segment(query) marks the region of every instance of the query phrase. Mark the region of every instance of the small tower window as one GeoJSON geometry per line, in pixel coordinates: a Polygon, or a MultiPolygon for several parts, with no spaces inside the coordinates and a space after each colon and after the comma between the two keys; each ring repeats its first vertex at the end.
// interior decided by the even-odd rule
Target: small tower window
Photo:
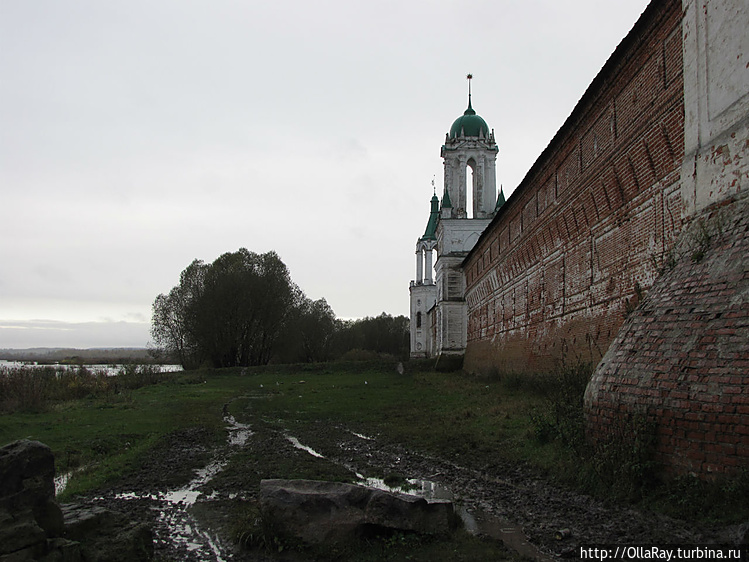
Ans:
{"type": "Polygon", "coordinates": [[[422,322],[422,313],[419,311],[416,316],[416,326],[417,328],[421,328],[422,322]]]}

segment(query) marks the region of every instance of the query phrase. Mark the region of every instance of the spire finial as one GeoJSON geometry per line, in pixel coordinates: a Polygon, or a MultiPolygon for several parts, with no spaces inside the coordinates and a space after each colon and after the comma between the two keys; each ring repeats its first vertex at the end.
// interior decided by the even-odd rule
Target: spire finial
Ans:
{"type": "Polygon", "coordinates": [[[469,115],[475,114],[475,112],[472,107],[471,100],[471,81],[473,77],[472,73],[467,73],[466,77],[468,81],[468,92],[469,96],[468,103],[468,107],[464,114],[469,115]]]}
{"type": "Polygon", "coordinates": [[[506,200],[503,191],[503,187],[501,183],[500,187],[500,191],[498,195],[497,200],[495,207],[495,213],[505,204],[506,200]]]}
{"type": "Polygon", "coordinates": [[[437,196],[436,195],[436,190],[435,183],[436,175],[434,175],[432,180],[431,182],[433,189],[433,195],[437,196]]]}

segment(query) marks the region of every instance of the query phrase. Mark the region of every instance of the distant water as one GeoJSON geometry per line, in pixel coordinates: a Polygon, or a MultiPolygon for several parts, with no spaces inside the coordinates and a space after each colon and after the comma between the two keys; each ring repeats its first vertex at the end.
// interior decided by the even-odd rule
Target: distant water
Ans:
{"type": "MultiPolygon", "coordinates": [[[[5,368],[18,368],[22,367],[33,368],[41,368],[50,367],[64,369],[75,369],[80,367],[84,367],[89,370],[97,372],[104,372],[110,376],[118,374],[127,365],[119,364],[88,364],[76,365],[53,363],[53,364],[21,361],[12,361],[0,359],[0,369],[5,368]]],[[[161,373],[170,372],[177,372],[183,370],[181,365],[154,365],[154,367],[158,367],[161,373]]]]}

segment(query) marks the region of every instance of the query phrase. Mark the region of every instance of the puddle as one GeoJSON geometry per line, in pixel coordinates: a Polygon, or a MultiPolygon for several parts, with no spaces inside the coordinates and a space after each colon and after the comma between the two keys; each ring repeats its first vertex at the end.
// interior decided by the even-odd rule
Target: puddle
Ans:
{"type": "MultiPolygon", "coordinates": [[[[169,545],[176,552],[189,553],[189,559],[221,562],[225,562],[233,557],[229,550],[220,539],[203,528],[191,512],[191,508],[198,502],[208,502],[219,499],[218,494],[204,495],[200,489],[224,469],[228,461],[216,459],[195,472],[193,479],[185,486],[174,490],[149,494],[140,494],[129,492],[117,494],[114,499],[123,500],[138,500],[151,502],[151,509],[158,512],[154,533],[156,540],[169,545]]],[[[243,447],[253,433],[248,425],[239,423],[231,414],[225,414],[223,418],[228,432],[227,444],[234,447],[243,447]]]]}
{"type": "MultiPolygon", "coordinates": [[[[155,494],[138,494],[131,492],[117,494],[114,499],[123,500],[145,500],[154,504],[151,508],[159,512],[154,530],[157,539],[167,543],[178,550],[185,549],[198,559],[224,562],[230,557],[218,538],[205,531],[189,511],[203,493],[198,489],[208,483],[224,468],[227,462],[215,460],[196,472],[195,477],[185,487],[155,494]]],[[[214,495],[204,498],[208,500],[212,499],[214,495]]]]}
{"type": "MultiPolygon", "coordinates": [[[[200,560],[224,562],[233,558],[232,552],[217,537],[203,528],[192,514],[190,508],[196,504],[220,499],[216,493],[206,496],[199,490],[223,470],[227,461],[215,460],[196,472],[190,483],[180,489],[141,496],[133,492],[117,494],[116,499],[149,501],[158,514],[154,532],[158,541],[171,545],[171,550],[188,554],[190,560],[200,560]]],[[[521,527],[507,522],[481,510],[462,507],[456,510],[469,533],[483,535],[499,540],[522,556],[542,562],[551,562],[554,558],[545,554],[528,542],[521,527]]],[[[455,500],[453,493],[443,485],[429,480],[409,479],[401,486],[389,486],[380,478],[368,478],[356,473],[360,485],[382,490],[419,496],[430,502],[451,502],[455,500]]],[[[229,413],[223,417],[228,432],[227,443],[231,446],[244,446],[253,434],[249,425],[239,423],[229,413]]],[[[326,458],[310,447],[302,444],[296,437],[286,434],[285,438],[296,448],[304,451],[317,458],[326,458]]],[[[59,477],[62,489],[71,475],[73,471],[59,477]]],[[[358,438],[369,440],[374,439],[351,431],[358,438]]],[[[237,498],[237,494],[230,494],[229,499],[237,498]]]]}
{"type": "MultiPolygon", "coordinates": [[[[479,509],[470,509],[456,506],[456,512],[461,519],[468,532],[475,535],[484,535],[503,542],[509,548],[524,557],[542,562],[552,562],[554,558],[542,552],[528,541],[521,526],[502,520],[491,514],[479,509]]],[[[407,484],[403,486],[389,486],[380,478],[365,478],[360,474],[356,474],[361,485],[391,492],[402,493],[422,497],[430,503],[449,502],[455,501],[454,495],[450,489],[436,482],[419,479],[406,479],[407,484]]]]}
{"type": "Polygon", "coordinates": [[[229,435],[227,441],[229,445],[238,446],[244,446],[249,438],[253,433],[248,424],[244,424],[237,422],[233,415],[229,414],[226,414],[223,419],[228,424],[226,428],[229,432],[229,435]]]}
{"type": "Polygon", "coordinates": [[[169,491],[158,496],[163,505],[159,510],[158,522],[167,529],[169,542],[178,547],[184,547],[189,552],[200,554],[202,559],[225,562],[224,549],[217,537],[213,536],[205,530],[201,528],[195,519],[187,510],[195,504],[202,493],[198,489],[207,483],[225,467],[226,461],[213,461],[197,472],[195,478],[186,486],[177,490],[169,491]]]}
{"type": "Polygon", "coordinates": [[[198,489],[207,483],[223,469],[226,464],[226,461],[213,461],[203,468],[197,471],[194,479],[186,487],[176,490],[167,492],[159,495],[159,499],[168,503],[178,505],[180,504],[188,507],[194,504],[202,493],[198,489]]]}
{"type": "MultiPolygon", "coordinates": [[[[456,511],[468,532],[475,535],[484,535],[503,542],[506,546],[523,557],[542,562],[552,562],[554,558],[544,553],[528,541],[521,526],[502,520],[491,514],[479,509],[470,509],[456,506],[456,511]]],[[[366,477],[359,473],[355,472],[359,485],[390,492],[401,493],[422,497],[429,503],[454,502],[455,498],[451,490],[444,486],[434,481],[420,479],[409,479],[401,486],[389,486],[382,478],[366,477]]],[[[286,438],[296,448],[304,451],[318,458],[326,458],[310,447],[302,444],[296,437],[286,434],[286,438]]],[[[348,431],[360,439],[374,440],[364,435],[348,431]]]]}
{"type": "Polygon", "coordinates": [[[352,431],[350,431],[350,433],[359,438],[365,440],[374,440],[374,438],[368,436],[352,431]]]}
{"type": "MultiPolygon", "coordinates": [[[[535,546],[528,542],[522,527],[502,520],[493,515],[477,509],[468,510],[464,507],[456,507],[456,511],[468,532],[475,535],[484,535],[501,541],[508,547],[524,557],[543,562],[550,562],[554,559],[540,551],[535,546]]],[[[388,486],[381,478],[366,478],[357,473],[361,485],[391,492],[402,493],[422,497],[430,503],[447,502],[453,502],[455,498],[451,490],[436,482],[418,479],[407,479],[407,484],[403,486],[388,486]]]]}
{"type": "Polygon", "coordinates": [[[84,470],[88,467],[84,466],[81,466],[59,475],[54,477],[54,482],[55,496],[59,496],[66,488],[69,481],[75,474],[84,470]]]}
{"type": "MultiPolygon", "coordinates": [[[[542,552],[528,541],[521,526],[502,520],[491,514],[479,509],[468,510],[463,507],[455,509],[468,532],[477,535],[484,535],[501,541],[508,547],[524,557],[543,562],[550,562],[555,559],[542,552]]],[[[405,484],[401,486],[389,486],[382,478],[366,477],[359,473],[355,473],[360,485],[385,491],[412,495],[424,498],[429,503],[452,502],[456,499],[451,490],[444,486],[434,481],[420,479],[407,479],[405,484]]],[[[321,454],[309,447],[300,443],[298,439],[290,435],[284,436],[297,448],[319,458],[325,458],[321,454]]],[[[352,432],[351,433],[363,439],[371,438],[352,432]]]]}
{"type": "Polygon", "coordinates": [[[301,444],[297,438],[289,435],[285,435],[286,439],[291,442],[294,447],[298,449],[303,450],[316,457],[321,458],[325,458],[323,455],[317,452],[313,449],[305,445],[301,444]]]}
{"type": "Polygon", "coordinates": [[[480,509],[473,509],[469,512],[465,507],[458,509],[458,514],[468,532],[475,535],[483,535],[500,540],[509,548],[513,550],[523,557],[543,562],[551,562],[556,559],[542,552],[534,544],[529,543],[521,526],[503,520],[480,509]]]}
{"type": "Polygon", "coordinates": [[[370,477],[366,478],[358,473],[359,483],[364,486],[390,492],[401,493],[424,498],[430,503],[451,502],[455,499],[452,492],[447,488],[435,482],[418,479],[407,479],[403,486],[390,486],[385,483],[383,479],[370,477]]]}
{"type": "MultiPolygon", "coordinates": [[[[366,477],[359,473],[355,473],[360,485],[385,491],[407,494],[425,498],[428,502],[438,502],[453,501],[453,495],[451,491],[438,483],[426,480],[416,479],[407,479],[405,484],[401,486],[388,486],[382,478],[366,477]]],[[[287,434],[285,437],[296,448],[304,451],[318,458],[325,458],[324,456],[308,446],[304,445],[295,437],[287,434]]],[[[355,435],[363,439],[373,439],[368,437],[351,432],[355,435]]]]}

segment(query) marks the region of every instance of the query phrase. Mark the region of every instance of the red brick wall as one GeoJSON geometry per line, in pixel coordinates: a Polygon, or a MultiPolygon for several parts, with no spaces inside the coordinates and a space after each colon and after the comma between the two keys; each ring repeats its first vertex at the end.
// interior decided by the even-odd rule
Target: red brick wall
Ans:
{"type": "Polygon", "coordinates": [[[684,155],[684,113],[681,38],[681,1],[653,2],[598,75],[561,129],[495,218],[464,263],[469,314],[465,369],[477,371],[496,367],[521,371],[548,367],[565,353],[597,360],[605,352],[639,294],[649,288],[682,226],[682,207],[679,183],[680,168],[684,155]]]}
{"type": "Polygon", "coordinates": [[[586,391],[585,403],[589,431],[593,437],[605,439],[608,431],[633,415],[652,423],[656,435],[655,459],[668,472],[706,477],[749,469],[749,286],[749,198],[745,197],[708,210],[692,221],[682,234],[673,256],[641,305],[630,314],[597,369],[586,391]]]}

